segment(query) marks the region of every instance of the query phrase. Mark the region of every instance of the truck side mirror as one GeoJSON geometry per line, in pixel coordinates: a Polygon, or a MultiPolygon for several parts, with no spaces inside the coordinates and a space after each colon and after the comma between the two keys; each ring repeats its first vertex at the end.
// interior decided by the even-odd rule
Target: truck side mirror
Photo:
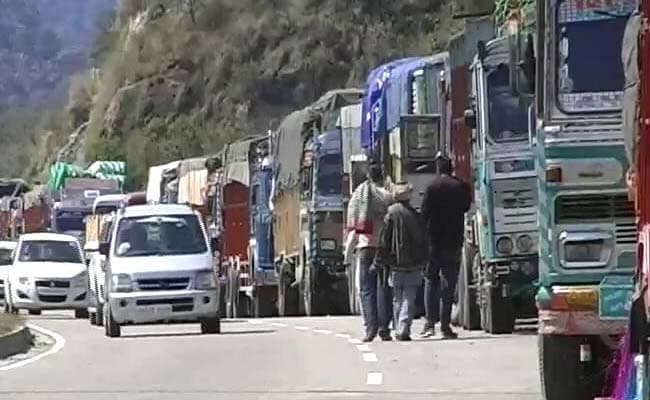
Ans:
{"type": "Polygon", "coordinates": [[[527,82],[526,88],[529,94],[535,94],[536,65],[536,61],[534,45],[534,36],[530,33],[526,35],[525,44],[523,59],[520,64],[520,66],[527,82]]]}
{"type": "Polygon", "coordinates": [[[110,242],[100,242],[99,247],[99,253],[102,255],[107,256],[109,255],[110,247],[110,242]]]}
{"type": "Polygon", "coordinates": [[[464,112],[464,122],[467,127],[471,129],[476,129],[477,122],[475,112],[471,109],[466,109],[464,112]]]}
{"type": "Polygon", "coordinates": [[[487,49],[485,41],[481,40],[480,39],[477,43],[477,55],[480,61],[483,62],[487,56],[487,49]]]}

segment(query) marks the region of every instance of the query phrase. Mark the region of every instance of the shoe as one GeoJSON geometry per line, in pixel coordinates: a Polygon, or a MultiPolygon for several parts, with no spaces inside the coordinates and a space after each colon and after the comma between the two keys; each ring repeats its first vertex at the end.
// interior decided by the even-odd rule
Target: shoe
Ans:
{"type": "Polygon", "coordinates": [[[388,331],[384,331],[379,333],[379,337],[380,337],[382,341],[392,341],[393,338],[392,337],[388,331]]]}
{"type": "Polygon", "coordinates": [[[451,329],[447,329],[442,331],[442,335],[443,339],[447,340],[451,340],[459,338],[458,337],[457,333],[453,332],[451,329]]]}
{"type": "Polygon", "coordinates": [[[366,334],[361,341],[366,343],[371,342],[374,340],[376,335],[374,335],[366,334]]]}
{"type": "Polygon", "coordinates": [[[429,338],[434,337],[436,333],[435,328],[429,327],[425,327],[425,329],[421,332],[420,336],[423,338],[429,338]]]}
{"type": "Polygon", "coordinates": [[[410,341],[412,340],[410,336],[407,335],[397,334],[395,337],[397,341],[410,341]]]}

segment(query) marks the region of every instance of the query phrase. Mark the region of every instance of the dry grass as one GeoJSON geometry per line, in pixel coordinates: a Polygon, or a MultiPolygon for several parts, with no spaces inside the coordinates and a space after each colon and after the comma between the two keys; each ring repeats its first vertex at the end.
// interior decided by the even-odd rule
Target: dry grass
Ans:
{"type": "Polygon", "coordinates": [[[13,331],[24,324],[24,322],[21,317],[15,315],[7,314],[0,314],[0,336],[9,333],[13,331]]]}

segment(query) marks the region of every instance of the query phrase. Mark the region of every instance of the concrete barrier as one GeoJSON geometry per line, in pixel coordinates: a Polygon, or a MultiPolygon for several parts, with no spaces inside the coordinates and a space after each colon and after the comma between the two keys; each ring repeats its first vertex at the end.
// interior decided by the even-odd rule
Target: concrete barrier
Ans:
{"type": "Polygon", "coordinates": [[[2,359],[21,353],[27,352],[33,344],[33,337],[28,327],[21,327],[10,333],[0,336],[0,359],[2,359]]]}

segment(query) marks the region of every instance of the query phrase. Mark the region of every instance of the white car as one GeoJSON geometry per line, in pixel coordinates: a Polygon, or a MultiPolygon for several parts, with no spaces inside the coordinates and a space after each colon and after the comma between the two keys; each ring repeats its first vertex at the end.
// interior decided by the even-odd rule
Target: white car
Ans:
{"type": "Polygon", "coordinates": [[[208,334],[220,332],[219,304],[218,297],[219,289],[212,263],[212,255],[206,230],[198,214],[186,205],[131,205],[119,211],[113,223],[110,241],[100,243],[100,252],[107,256],[104,313],[105,334],[110,337],[120,337],[122,324],[163,323],[174,321],[200,322],[201,332],[208,334]]]}
{"type": "Polygon", "coordinates": [[[4,287],[10,265],[12,264],[13,258],[13,254],[16,247],[17,243],[12,241],[0,241],[0,302],[5,303],[5,298],[4,287]]]}
{"type": "Polygon", "coordinates": [[[75,311],[75,318],[87,318],[87,291],[88,285],[86,267],[78,240],[74,237],[69,235],[50,233],[32,233],[23,235],[19,239],[12,264],[9,268],[8,277],[5,287],[5,294],[10,312],[25,309],[31,314],[38,315],[45,309],[70,309],[75,311]]]}

